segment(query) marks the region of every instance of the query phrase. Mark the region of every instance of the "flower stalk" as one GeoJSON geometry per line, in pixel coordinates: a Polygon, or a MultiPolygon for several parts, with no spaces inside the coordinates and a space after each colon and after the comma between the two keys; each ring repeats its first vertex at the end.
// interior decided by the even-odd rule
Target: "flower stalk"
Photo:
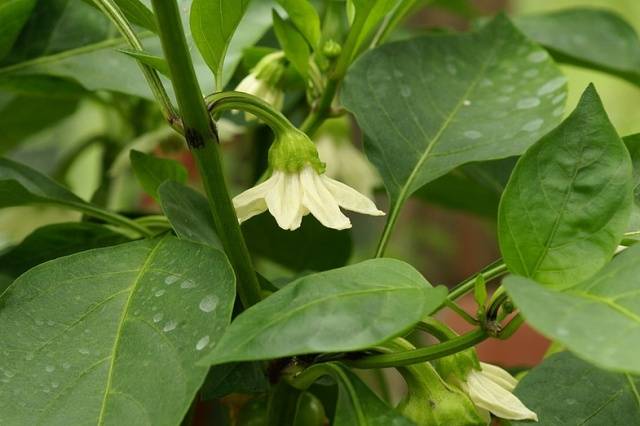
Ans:
{"type": "Polygon", "coordinates": [[[259,284],[227,190],[225,179],[223,174],[216,129],[204,103],[188,49],[179,15],[178,5],[175,0],[152,0],[164,53],[168,64],[185,131],[185,137],[197,164],[212,213],[216,230],[236,273],[238,293],[244,306],[248,307],[261,300],[259,284]]]}

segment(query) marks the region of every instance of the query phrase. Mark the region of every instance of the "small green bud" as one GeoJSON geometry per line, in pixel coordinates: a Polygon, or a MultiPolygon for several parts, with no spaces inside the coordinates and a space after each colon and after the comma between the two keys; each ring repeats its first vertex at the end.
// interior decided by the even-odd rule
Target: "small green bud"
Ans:
{"type": "Polygon", "coordinates": [[[325,56],[330,59],[338,57],[341,53],[342,49],[341,45],[335,41],[331,39],[327,41],[326,41],[323,46],[322,51],[325,56]]]}
{"type": "Polygon", "coordinates": [[[479,274],[475,279],[474,290],[474,298],[479,308],[480,307],[484,307],[487,297],[487,293],[485,280],[483,275],[479,274]]]}
{"type": "Polygon", "coordinates": [[[502,305],[502,309],[503,309],[505,313],[509,314],[513,312],[515,308],[515,307],[511,299],[507,299],[502,305]]]}
{"type": "Polygon", "coordinates": [[[325,169],[325,164],[321,162],[315,145],[306,134],[295,128],[291,128],[278,134],[275,141],[268,152],[270,169],[282,170],[291,173],[297,173],[309,164],[320,174],[324,173],[325,169]]]}
{"type": "Polygon", "coordinates": [[[280,81],[284,73],[285,69],[283,61],[284,57],[284,53],[280,51],[265,55],[251,70],[250,73],[255,75],[256,79],[264,81],[267,84],[271,86],[276,86],[280,81]]]}

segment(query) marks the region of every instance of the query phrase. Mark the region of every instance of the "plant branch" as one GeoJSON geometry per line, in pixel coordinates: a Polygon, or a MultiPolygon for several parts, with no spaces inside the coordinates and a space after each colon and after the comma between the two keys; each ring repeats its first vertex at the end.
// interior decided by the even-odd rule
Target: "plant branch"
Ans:
{"type": "MultiPolygon", "coordinates": [[[[149,66],[138,61],[138,63],[154,97],[158,103],[162,114],[170,125],[178,132],[183,133],[182,125],[168,95],[156,70],[149,66]]],[[[120,33],[126,40],[132,49],[136,51],[144,51],[142,44],[131,26],[117,5],[111,0],[93,0],[96,5],[112,22],[116,27],[120,33]]]]}
{"type": "Polygon", "coordinates": [[[255,96],[246,93],[234,91],[227,91],[218,93],[205,97],[205,103],[210,114],[214,116],[218,113],[225,110],[241,110],[253,114],[270,126],[275,132],[282,131],[294,127],[282,113],[274,109],[263,100],[255,96]]]}
{"type": "Polygon", "coordinates": [[[168,64],[182,119],[185,137],[197,164],[213,216],[215,227],[225,250],[236,272],[238,293],[244,306],[248,307],[260,301],[260,288],[227,188],[222,168],[217,133],[213,122],[205,106],[186,42],[176,0],[152,0],[164,53],[168,64]]]}
{"type": "Polygon", "coordinates": [[[372,368],[377,368],[394,367],[414,364],[429,361],[453,354],[474,346],[490,336],[483,329],[477,329],[471,332],[431,346],[403,352],[386,354],[370,355],[358,360],[347,361],[351,367],[367,369],[372,368]]]}

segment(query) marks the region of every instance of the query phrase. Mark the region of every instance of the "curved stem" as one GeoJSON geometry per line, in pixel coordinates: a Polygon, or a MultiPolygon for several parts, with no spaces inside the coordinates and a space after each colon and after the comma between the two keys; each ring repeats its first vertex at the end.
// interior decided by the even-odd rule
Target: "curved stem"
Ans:
{"type": "Polygon", "coordinates": [[[349,365],[355,368],[377,368],[394,367],[413,364],[432,360],[456,353],[476,345],[490,336],[482,329],[477,329],[473,331],[438,344],[423,348],[403,352],[386,354],[371,355],[358,360],[348,362],[349,365]]]}
{"type": "Polygon", "coordinates": [[[215,228],[237,276],[237,288],[240,299],[246,308],[261,300],[261,289],[228,192],[222,168],[217,135],[215,126],[205,106],[187,45],[176,0],[152,0],[164,53],[168,64],[182,119],[185,137],[197,164],[213,217],[215,228]]]}
{"type": "Polygon", "coordinates": [[[505,340],[511,337],[519,328],[524,322],[524,319],[520,313],[517,313],[511,320],[503,329],[499,332],[497,337],[502,340],[505,340]]]}
{"type": "Polygon", "coordinates": [[[241,92],[233,91],[226,91],[213,94],[205,97],[205,103],[210,114],[214,115],[220,111],[229,110],[240,110],[251,113],[266,123],[276,134],[285,131],[294,127],[286,117],[280,112],[274,109],[264,101],[256,96],[241,92]]]}
{"type": "MultiPolygon", "coordinates": [[[[138,61],[138,63],[154,97],[158,103],[162,113],[169,124],[178,132],[183,133],[183,131],[179,117],[164,87],[156,70],[149,66],[138,61]]],[[[129,44],[131,48],[137,51],[144,51],[142,44],[131,26],[117,5],[110,0],[93,0],[97,7],[109,18],[129,44]]]]}
{"type": "Polygon", "coordinates": [[[309,114],[300,126],[300,130],[306,133],[311,138],[315,132],[320,126],[331,114],[331,105],[336,94],[339,83],[339,81],[331,78],[327,83],[323,94],[318,103],[314,106],[309,114]]]}
{"type": "Polygon", "coordinates": [[[500,276],[507,272],[507,268],[503,261],[500,259],[486,267],[478,273],[467,278],[451,289],[447,297],[450,301],[456,300],[473,290],[477,276],[479,274],[483,275],[485,282],[487,282],[500,276]]]}
{"type": "Polygon", "coordinates": [[[145,237],[150,237],[154,236],[154,233],[144,226],[138,223],[133,220],[119,214],[105,210],[87,203],[78,203],[70,202],[66,204],[75,209],[95,218],[101,219],[108,223],[129,229],[145,237]]]}

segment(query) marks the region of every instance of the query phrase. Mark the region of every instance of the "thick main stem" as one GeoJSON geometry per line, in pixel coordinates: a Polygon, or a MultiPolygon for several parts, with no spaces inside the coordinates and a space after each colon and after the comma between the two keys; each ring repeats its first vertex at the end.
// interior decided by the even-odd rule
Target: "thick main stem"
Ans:
{"type": "Polygon", "coordinates": [[[181,114],[185,137],[196,161],[213,215],[214,223],[225,250],[235,270],[238,282],[237,287],[240,298],[244,306],[248,307],[260,301],[260,287],[228,192],[223,173],[216,130],[204,103],[184,35],[176,0],[152,0],[165,57],[169,66],[173,85],[181,114]]]}

